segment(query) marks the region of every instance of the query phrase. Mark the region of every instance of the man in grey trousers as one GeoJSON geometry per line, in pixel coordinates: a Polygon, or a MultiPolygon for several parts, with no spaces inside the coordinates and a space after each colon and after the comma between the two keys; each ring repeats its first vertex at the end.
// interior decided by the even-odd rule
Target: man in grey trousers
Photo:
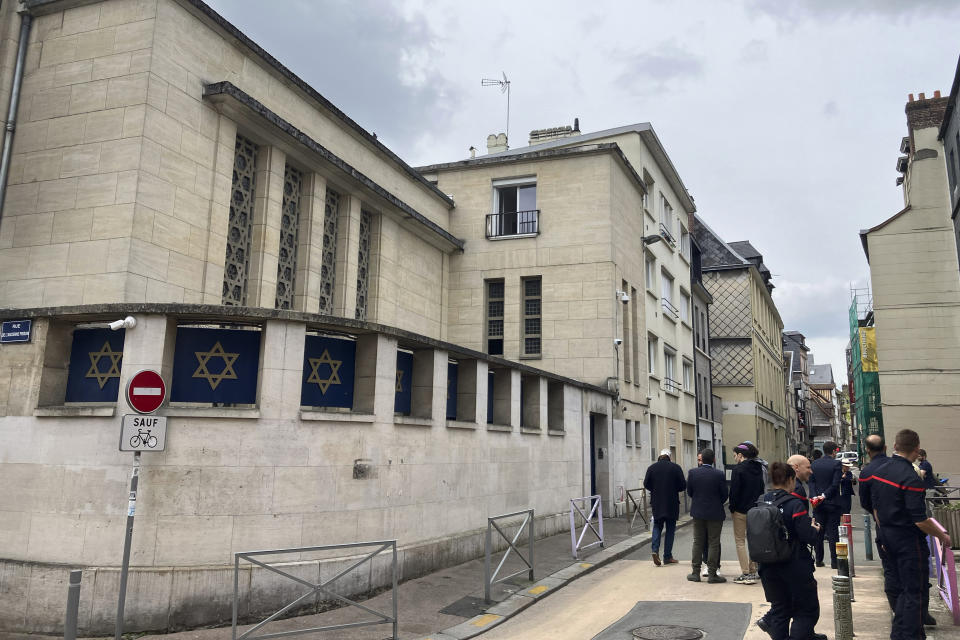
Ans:
{"type": "Polygon", "coordinates": [[[692,572],[687,577],[688,581],[701,582],[700,572],[702,561],[702,550],[705,543],[708,547],[708,557],[707,562],[709,583],[726,583],[726,579],[718,574],[720,559],[720,538],[725,517],[724,505],[728,497],[728,490],[724,473],[714,467],[715,455],[712,449],[704,449],[701,453],[703,465],[688,471],[687,492],[691,499],[690,513],[693,520],[694,535],[692,557],[692,572]]]}

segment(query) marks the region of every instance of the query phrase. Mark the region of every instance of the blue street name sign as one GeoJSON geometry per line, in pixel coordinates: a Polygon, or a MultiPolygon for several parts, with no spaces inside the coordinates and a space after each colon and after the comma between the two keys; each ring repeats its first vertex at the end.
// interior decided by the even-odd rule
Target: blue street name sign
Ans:
{"type": "Polygon", "coordinates": [[[2,328],[0,328],[0,343],[7,343],[30,342],[32,325],[32,320],[20,320],[16,321],[6,321],[2,322],[2,328]]]}

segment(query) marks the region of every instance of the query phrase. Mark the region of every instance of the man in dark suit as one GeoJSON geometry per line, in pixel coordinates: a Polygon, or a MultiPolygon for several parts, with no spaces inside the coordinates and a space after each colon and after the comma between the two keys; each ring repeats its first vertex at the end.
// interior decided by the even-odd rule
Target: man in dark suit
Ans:
{"type": "Polygon", "coordinates": [[[676,523],[679,517],[679,492],[685,491],[686,485],[681,467],[671,461],[669,448],[661,451],[657,462],[649,466],[646,472],[643,485],[651,497],[653,526],[651,544],[652,558],[655,565],[660,566],[661,560],[659,555],[661,536],[661,532],[665,528],[663,563],[668,564],[678,563],[672,552],[676,523]]]}
{"type": "Polygon", "coordinates": [[[724,583],[727,579],[717,574],[720,562],[720,539],[725,513],[724,505],[728,497],[728,490],[724,472],[714,468],[715,455],[712,449],[704,449],[701,453],[703,465],[689,471],[687,481],[687,492],[691,499],[690,513],[693,520],[694,533],[692,557],[692,573],[687,576],[688,581],[701,582],[700,572],[702,561],[702,551],[705,540],[708,546],[708,583],[724,583]]]}
{"type": "Polygon", "coordinates": [[[816,556],[816,566],[824,567],[824,560],[823,542],[825,538],[830,546],[831,568],[837,569],[837,559],[835,545],[839,538],[838,529],[840,523],[842,510],[840,491],[840,485],[842,474],[842,465],[835,457],[837,446],[834,442],[828,441],[823,444],[823,456],[812,463],[812,474],[810,482],[810,492],[813,497],[811,503],[819,497],[819,502],[814,509],[815,520],[821,525],[818,541],[815,548],[816,556]]]}

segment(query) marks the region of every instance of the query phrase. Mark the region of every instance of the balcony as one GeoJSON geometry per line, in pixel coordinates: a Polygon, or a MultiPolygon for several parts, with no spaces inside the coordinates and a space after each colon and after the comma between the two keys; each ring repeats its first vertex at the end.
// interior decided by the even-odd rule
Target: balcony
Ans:
{"type": "Polygon", "coordinates": [[[680,319],[680,314],[678,309],[672,305],[672,303],[666,298],[661,298],[661,304],[664,311],[668,316],[672,317],[673,320],[676,321],[680,319]]]}
{"type": "Polygon", "coordinates": [[[682,388],[680,382],[677,381],[667,376],[662,379],[662,385],[664,390],[678,395],[682,388]]]}
{"type": "Polygon", "coordinates": [[[539,233],[539,219],[540,209],[535,210],[487,214],[486,219],[486,239],[503,239],[529,237],[536,237],[539,233]]]}
{"type": "Polygon", "coordinates": [[[661,222],[659,226],[660,234],[666,242],[670,244],[672,247],[676,248],[677,244],[676,240],[666,225],[661,222]]]}

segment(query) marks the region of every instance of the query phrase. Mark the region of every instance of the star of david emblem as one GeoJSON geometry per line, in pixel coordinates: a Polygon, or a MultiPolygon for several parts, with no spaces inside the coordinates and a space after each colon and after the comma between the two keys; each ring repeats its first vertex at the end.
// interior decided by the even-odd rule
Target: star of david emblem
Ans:
{"type": "Polygon", "coordinates": [[[238,378],[233,368],[234,364],[239,357],[239,353],[226,353],[218,340],[208,352],[195,352],[199,365],[191,377],[205,379],[210,383],[211,390],[215,390],[222,381],[226,379],[232,380],[238,378]],[[224,366],[221,372],[217,374],[211,373],[208,369],[208,363],[210,358],[218,357],[222,359],[224,366]]]}
{"type": "Polygon", "coordinates": [[[403,391],[402,381],[404,372],[403,370],[397,370],[396,375],[396,381],[395,392],[402,393],[403,391]]]}
{"type": "Polygon", "coordinates": [[[327,349],[324,349],[320,358],[309,358],[308,361],[311,368],[311,372],[306,383],[316,383],[320,390],[321,394],[325,394],[328,388],[333,385],[340,385],[341,381],[338,374],[342,361],[332,359],[327,349]],[[324,364],[329,365],[330,369],[330,375],[325,379],[320,377],[319,367],[324,364]]]}
{"type": "Polygon", "coordinates": [[[120,378],[120,372],[119,366],[122,359],[122,351],[113,351],[108,341],[106,341],[99,351],[91,352],[87,352],[91,362],[90,367],[86,373],[84,378],[95,378],[101,390],[111,378],[120,378]],[[99,360],[104,357],[110,358],[110,369],[105,373],[100,371],[99,366],[99,360]]]}

